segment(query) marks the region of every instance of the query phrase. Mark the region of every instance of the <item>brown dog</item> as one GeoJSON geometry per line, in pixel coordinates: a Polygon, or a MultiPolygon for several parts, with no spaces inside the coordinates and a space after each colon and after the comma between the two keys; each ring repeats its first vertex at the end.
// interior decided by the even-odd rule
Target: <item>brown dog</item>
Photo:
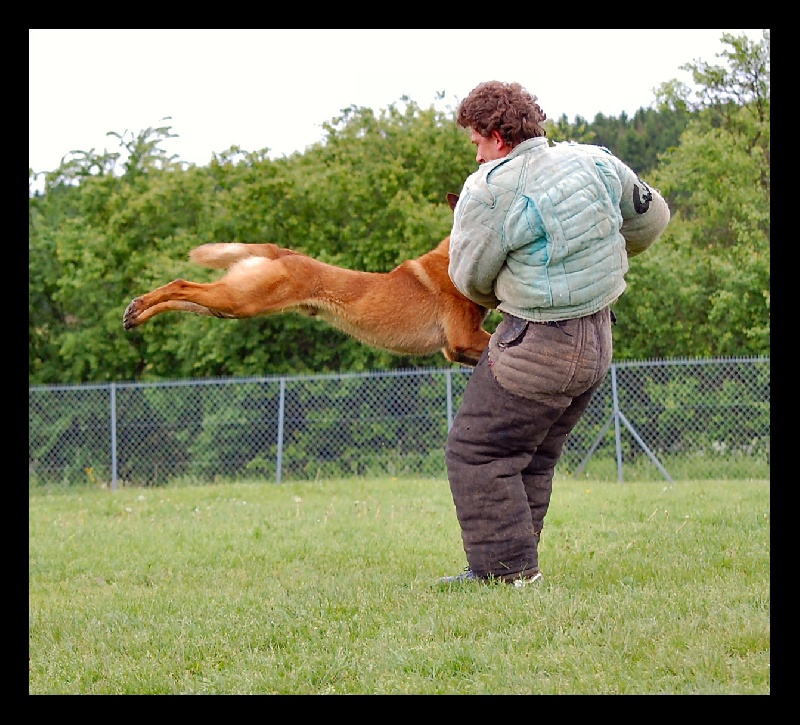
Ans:
{"type": "MultiPolygon", "coordinates": [[[[489,310],[465,298],[454,286],[448,274],[449,242],[448,236],[433,250],[416,259],[405,261],[387,274],[350,270],[326,264],[303,254],[271,244],[213,243],[200,246],[189,252],[193,261],[210,268],[227,268],[227,274],[218,281],[204,284],[178,279],[133,300],[124,312],[123,327],[129,330],[164,312],[177,311],[227,318],[246,318],[290,311],[321,318],[333,326],[364,343],[400,354],[425,355],[441,350],[448,360],[474,366],[487,346],[490,335],[482,326],[489,310]]],[[[447,194],[448,203],[453,209],[458,198],[456,194],[447,194]]]]}

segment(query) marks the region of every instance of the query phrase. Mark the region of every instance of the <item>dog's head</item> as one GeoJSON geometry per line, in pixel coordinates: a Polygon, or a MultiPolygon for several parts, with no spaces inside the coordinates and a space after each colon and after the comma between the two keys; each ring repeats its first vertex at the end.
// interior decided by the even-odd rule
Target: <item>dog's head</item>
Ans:
{"type": "Polygon", "coordinates": [[[446,196],[448,204],[453,212],[455,209],[455,207],[459,199],[459,195],[452,193],[447,192],[446,196]]]}

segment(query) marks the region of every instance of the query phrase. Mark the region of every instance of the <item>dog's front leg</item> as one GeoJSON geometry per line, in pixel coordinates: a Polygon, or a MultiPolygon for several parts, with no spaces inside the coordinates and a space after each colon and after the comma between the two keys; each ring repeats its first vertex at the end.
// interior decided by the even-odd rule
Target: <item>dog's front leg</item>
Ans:
{"type": "Polygon", "coordinates": [[[476,331],[469,342],[463,345],[456,345],[451,342],[443,349],[443,353],[448,360],[458,363],[474,367],[478,362],[481,356],[488,345],[490,334],[486,331],[481,329],[476,331]]]}

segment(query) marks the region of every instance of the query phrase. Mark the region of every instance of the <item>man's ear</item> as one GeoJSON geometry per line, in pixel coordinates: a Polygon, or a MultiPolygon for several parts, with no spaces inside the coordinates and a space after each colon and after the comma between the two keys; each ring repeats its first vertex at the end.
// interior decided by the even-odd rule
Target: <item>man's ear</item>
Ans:
{"type": "Polygon", "coordinates": [[[502,150],[503,148],[507,146],[506,142],[497,130],[491,131],[491,137],[497,145],[498,150],[502,150]]]}

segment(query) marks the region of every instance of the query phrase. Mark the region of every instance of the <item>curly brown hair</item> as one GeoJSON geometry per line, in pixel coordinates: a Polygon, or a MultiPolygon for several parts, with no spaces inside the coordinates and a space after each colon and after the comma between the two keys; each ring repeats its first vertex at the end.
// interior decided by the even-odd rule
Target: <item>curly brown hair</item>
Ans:
{"type": "Polygon", "coordinates": [[[498,81],[487,81],[476,86],[460,104],[456,120],[458,125],[470,129],[474,129],[482,136],[488,138],[495,130],[511,148],[530,138],[547,136],[543,124],[547,117],[537,103],[537,96],[530,94],[520,83],[506,83],[498,81]]]}

